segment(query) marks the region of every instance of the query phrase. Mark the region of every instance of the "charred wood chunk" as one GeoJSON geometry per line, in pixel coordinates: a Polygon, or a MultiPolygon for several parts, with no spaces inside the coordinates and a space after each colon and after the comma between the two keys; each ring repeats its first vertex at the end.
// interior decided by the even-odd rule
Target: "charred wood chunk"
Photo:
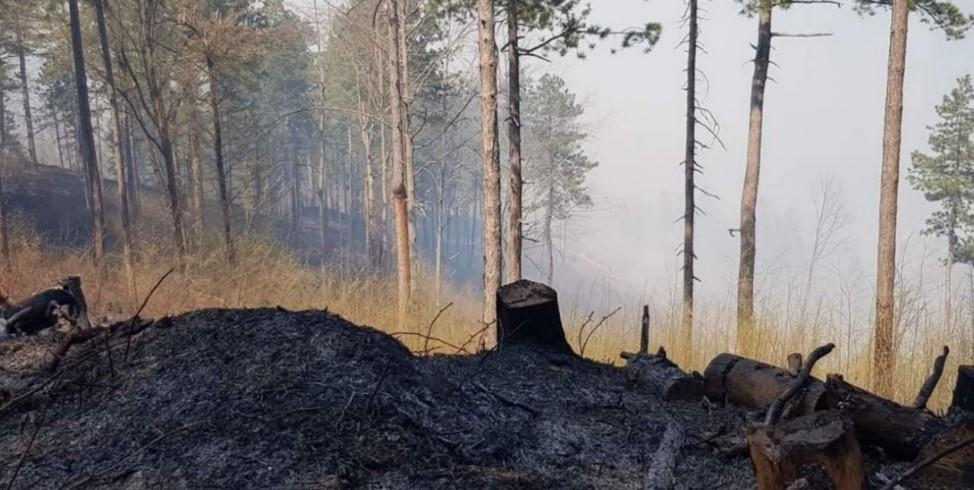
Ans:
{"type": "Polygon", "coordinates": [[[629,382],[648,389],[664,400],[698,400],[704,396],[704,386],[703,379],[699,374],[695,373],[689,375],[664,356],[623,353],[623,357],[626,361],[626,377],[629,382]]]}
{"type": "MultiPolygon", "coordinates": [[[[706,394],[710,399],[725,399],[736,404],[756,408],[764,408],[769,406],[790,388],[796,377],[785,370],[762,362],[728,353],[723,353],[714,358],[704,372],[704,378],[706,394]]],[[[822,398],[824,386],[821,381],[812,377],[799,395],[794,398],[786,409],[788,415],[796,416],[811,413],[822,408],[824,404],[822,398]]]]}
{"type": "Polygon", "coordinates": [[[853,429],[853,423],[839,412],[829,410],[804,416],[773,426],[761,424],[752,426],[747,437],[750,456],[755,472],[759,490],[781,490],[800,480],[801,468],[806,465],[815,464],[821,466],[837,490],[859,490],[863,488],[864,480],[863,457],[853,429]]]}
{"type": "Polygon", "coordinates": [[[890,400],[881,397],[848,383],[840,375],[828,375],[824,398],[828,408],[840,410],[853,420],[857,435],[862,440],[880,447],[896,458],[911,460],[917,457],[922,448],[946,429],[946,422],[941,418],[927,411],[904,406],[890,400]]]}
{"type": "Polygon", "coordinates": [[[959,420],[974,421],[974,365],[964,365],[959,367],[951,404],[948,413],[950,418],[954,420],[959,420]]]}
{"type": "Polygon", "coordinates": [[[70,317],[76,316],[79,311],[78,303],[74,296],[62,289],[49,289],[33,296],[14,306],[9,310],[11,313],[18,312],[17,318],[8,317],[7,331],[11,334],[18,334],[35,335],[43,330],[57,326],[63,312],[70,317]]]}
{"type": "Polygon", "coordinates": [[[526,343],[569,354],[574,353],[566,339],[560,316],[556,292],[546,285],[526,280],[521,280],[502,287],[497,291],[497,342],[499,346],[526,343]]]}

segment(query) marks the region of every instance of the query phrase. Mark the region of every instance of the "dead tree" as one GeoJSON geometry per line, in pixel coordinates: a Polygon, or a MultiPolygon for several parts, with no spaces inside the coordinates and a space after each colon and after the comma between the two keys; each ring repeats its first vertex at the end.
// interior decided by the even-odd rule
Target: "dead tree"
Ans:
{"type": "Polygon", "coordinates": [[[801,417],[779,425],[785,407],[811,380],[811,372],[816,362],[834,349],[834,344],[827,344],[814,350],[789,388],[774,401],[769,409],[764,423],[752,426],[748,433],[748,444],[751,458],[760,490],[780,489],[799,479],[801,467],[814,462],[822,467],[838,490],[860,490],[865,480],[863,470],[863,458],[851,421],[837,411],[824,411],[801,417]]]}
{"type": "MultiPolygon", "coordinates": [[[[723,399],[741,405],[756,408],[763,408],[769,406],[791,386],[795,378],[789,371],[754,360],[725,353],[714,358],[704,372],[705,387],[707,396],[712,399],[723,399]]],[[[801,415],[811,413],[823,407],[824,383],[811,376],[809,381],[791,403],[790,415],[801,415]]]]}
{"type": "Polygon", "coordinates": [[[697,123],[696,79],[697,75],[696,60],[698,45],[698,0],[688,0],[686,19],[689,29],[686,42],[687,48],[686,115],[685,154],[684,158],[685,208],[683,218],[684,225],[683,264],[683,333],[688,351],[692,351],[692,344],[694,285],[696,278],[694,274],[694,262],[696,258],[694,247],[694,226],[697,209],[695,202],[695,177],[698,170],[696,159],[696,148],[697,144],[695,132],[697,123]]]}
{"type": "Polygon", "coordinates": [[[557,293],[546,285],[526,280],[521,280],[501,287],[496,294],[497,342],[499,346],[527,343],[545,347],[561,353],[573,354],[572,349],[566,340],[558,306],[557,293]]]}
{"type": "Polygon", "coordinates": [[[927,411],[904,406],[866,391],[847,382],[839,375],[832,374],[827,377],[824,399],[828,408],[839,410],[852,419],[855,425],[857,436],[862,440],[881,447],[894,457],[906,460],[913,460],[925,446],[938,434],[944,431],[947,425],[943,419],[927,411]]]}
{"type": "Polygon", "coordinates": [[[648,305],[644,305],[643,309],[641,325],[640,347],[639,352],[641,354],[648,354],[650,319],[649,309],[648,305]]]}

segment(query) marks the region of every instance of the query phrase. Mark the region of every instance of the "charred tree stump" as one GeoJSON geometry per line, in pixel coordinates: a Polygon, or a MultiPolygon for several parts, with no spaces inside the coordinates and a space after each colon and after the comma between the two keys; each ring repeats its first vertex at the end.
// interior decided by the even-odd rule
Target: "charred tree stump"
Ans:
{"type": "Polygon", "coordinates": [[[854,421],[857,436],[862,440],[883,448],[892,456],[906,460],[913,460],[932,439],[947,428],[944,420],[927,411],[904,406],[873,394],[844,381],[841,376],[832,374],[827,377],[824,399],[828,408],[840,410],[854,421]]]}
{"type": "Polygon", "coordinates": [[[963,365],[958,368],[958,373],[950,407],[948,413],[950,419],[955,420],[961,420],[974,421],[974,365],[963,365]]]}
{"type": "Polygon", "coordinates": [[[704,386],[703,379],[697,372],[689,375],[682,370],[676,364],[665,357],[665,352],[661,355],[632,354],[624,351],[620,356],[626,360],[626,380],[638,386],[644,386],[664,400],[697,400],[704,396],[704,386]]]}
{"type": "MultiPolygon", "coordinates": [[[[792,384],[796,377],[785,370],[754,360],[727,353],[723,353],[714,358],[705,370],[704,376],[706,395],[712,399],[725,399],[736,404],[756,408],[767,407],[783,394],[792,384]]],[[[813,377],[798,395],[791,403],[790,415],[796,416],[811,413],[824,407],[822,396],[825,387],[821,381],[813,377]]]]}
{"type": "Polygon", "coordinates": [[[541,346],[562,353],[573,354],[572,349],[566,340],[558,306],[557,293],[551,288],[542,284],[526,280],[521,280],[502,287],[497,291],[497,346],[525,343],[541,346]]]}
{"type": "Polygon", "coordinates": [[[864,481],[863,460],[860,447],[856,439],[852,422],[837,411],[830,410],[818,412],[791,420],[775,426],[761,425],[753,427],[748,432],[748,444],[759,490],[780,490],[799,479],[801,467],[808,464],[819,464],[829,476],[837,490],[862,490],[864,481]]]}

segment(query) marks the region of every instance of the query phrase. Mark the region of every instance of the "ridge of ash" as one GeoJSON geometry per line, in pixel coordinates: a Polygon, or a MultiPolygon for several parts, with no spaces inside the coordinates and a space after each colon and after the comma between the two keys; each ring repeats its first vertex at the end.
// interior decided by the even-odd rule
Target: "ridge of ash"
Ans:
{"type": "Polygon", "coordinates": [[[132,335],[97,338],[73,348],[53,372],[48,368],[61,336],[18,338],[0,343],[0,486],[23,489],[48,488],[463,488],[640,488],[667,425],[674,420],[688,428],[687,440],[676,469],[676,488],[752,488],[755,482],[746,458],[727,460],[716,455],[706,441],[742,425],[744,413],[731,408],[710,411],[698,402],[666,402],[645,391],[628,388],[621,369],[574,357],[515,346],[483,355],[414,357],[400,342],[374,329],[356,326],[325,311],[204,310],[158,321],[132,335]]]}

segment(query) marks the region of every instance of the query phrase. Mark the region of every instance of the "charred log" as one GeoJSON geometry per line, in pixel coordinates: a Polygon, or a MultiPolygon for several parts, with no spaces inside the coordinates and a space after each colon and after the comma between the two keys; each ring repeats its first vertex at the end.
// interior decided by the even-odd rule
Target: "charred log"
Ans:
{"type": "Polygon", "coordinates": [[[626,360],[626,377],[629,382],[637,386],[645,387],[664,400],[697,400],[704,396],[704,387],[703,378],[697,373],[687,374],[674,363],[662,355],[653,355],[635,354],[624,352],[620,356],[626,360]]]}
{"type": "MultiPolygon", "coordinates": [[[[706,395],[712,399],[723,399],[744,406],[756,408],[764,408],[769,406],[789,389],[795,379],[787,370],[779,368],[754,360],[727,353],[723,353],[714,358],[705,370],[704,376],[706,395]]],[[[812,377],[802,391],[795,396],[788,409],[788,415],[796,416],[811,413],[824,407],[822,396],[825,387],[820,380],[812,377]]]]}
{"type": "Polygon", "coordinates": [[[827,377],[824,399],[828,408],[840,410],[854,421],[857,436],[862,440],[880,447],[896,458],[911,460],[937,435],[943,432],[947,425],[944,420],[927,411],[904,406],[876,395],[844,381],[841,376],[832,374],[827,377]]]}

